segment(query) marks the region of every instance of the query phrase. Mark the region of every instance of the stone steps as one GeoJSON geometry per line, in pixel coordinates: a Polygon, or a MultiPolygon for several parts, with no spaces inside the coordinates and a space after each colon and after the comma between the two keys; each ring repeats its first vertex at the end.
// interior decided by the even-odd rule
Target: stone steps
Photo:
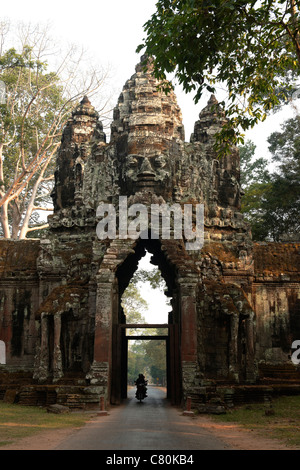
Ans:
{"type": "Polygon", "coordinates": [[[282,364],[278,365],[264,364],[259,364],[259,374],[260,380],[273,379],[277,379],[282,381],[291,380],[295,380],[300,381],[300,369],[296,366],[292,364],[282,364]]]}
{"type": "Polygon", "coordinates": [[[226,410],[238,405],[257,403],[270,403],[272,399],[281,395],[300,395],[300,381],[294,383],[281,381],[280,383],[249,385],[227,385],[202,387],[190,394],[192,404],[192,408],[196,409],[200,413],[206,413],[217,414],[226,412],[226,410]]]}

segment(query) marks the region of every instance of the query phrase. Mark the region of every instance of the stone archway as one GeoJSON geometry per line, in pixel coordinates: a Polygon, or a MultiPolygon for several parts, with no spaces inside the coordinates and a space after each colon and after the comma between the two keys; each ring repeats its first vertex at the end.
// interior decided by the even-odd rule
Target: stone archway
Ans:
{"type": "Polygon", "coordinates": [[[167,394],[173,404],[180,404],[181,400],[181,373],[179,337],[180,309],[178,303],[178,290],[176,268],[167,259],[161,248],[161,242],[157,240],[139,240],[132,253],[128,255],[124,261],[118,268],[116,272],[116,276],[118,287],[118,313],[114,318],[118,321],[114,326],[115,335],[113,340],[112,369],[112,378],[111,401],[116,404],[127,396],[127,367],[128,339],[126,336],[126,329],[130,327],[149,328],[168,328],[168,334],[166,338],[168,389],[167,394]],[[121,298],[133,275],[137,268],[139,260],[145,255],[146,250],[152,254],[152,264],[157,265],[167,285],[167,295],[172,298],[171,306],[172,310],[169,314],[167,324],[128,325],[121,306],[121,298]]]}
{"type": "Polygon", "coordinates": [[[152,254],[153,264],[157,264],[168,287],[172,301],[172,311],[168,324],[169,331],[168,354],[170,359],[169,370],[170,396],[172,403],[179,404],[184,400],[195,383],[195,378],[198,372],[197,346],[196,288],[198,279],[193,275],[189,275],[188,270],[183,270],[183,262],[181,240],[169,240],[165,241],[155,240],[112,240],[101,263],[97,278],[95,328],[94,359],[90,372],[86,375],[91,384],[98,386],[100,395],[104,396],[107,401],[113,404],[119,404],[124,396],[122,385],[126,379],[126,375],[124,363],[126,356],[126,340],[120,300],[123,293],[137,267],[139,259],[144,255],[146,249],[152,254]]]}

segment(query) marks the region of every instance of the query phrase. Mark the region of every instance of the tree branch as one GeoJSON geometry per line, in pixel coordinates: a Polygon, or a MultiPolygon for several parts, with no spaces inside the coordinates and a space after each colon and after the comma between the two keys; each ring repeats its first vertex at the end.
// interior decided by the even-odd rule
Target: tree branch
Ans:
{"type": "Polygon", "coordinates": [[[29,227],[28,226],[27,232],[30,232],[43,229],[46,228],[50,227],[49,226],[49,224],[45,224],[41,226],[29,227]]]}
{"type": "Polygon", "coordinates": [[[42,207],[34,206],[32,210],[34,211],[39,210],[44,211],[48,211],[52,212],[53,210],[53,208],[42,207]]]}

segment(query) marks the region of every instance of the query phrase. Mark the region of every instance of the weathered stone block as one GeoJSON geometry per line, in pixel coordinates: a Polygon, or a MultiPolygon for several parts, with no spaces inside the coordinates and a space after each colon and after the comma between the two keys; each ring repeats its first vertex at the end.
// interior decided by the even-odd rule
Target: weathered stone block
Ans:
{"type": "Polygon", "coordinates": [[[67,407],[63,405],[55,404],[51,405],[50,404],[47,408],[47,412],[49,413],[60,414],[66,414],[70,412],[70,409],[67,407]]]}

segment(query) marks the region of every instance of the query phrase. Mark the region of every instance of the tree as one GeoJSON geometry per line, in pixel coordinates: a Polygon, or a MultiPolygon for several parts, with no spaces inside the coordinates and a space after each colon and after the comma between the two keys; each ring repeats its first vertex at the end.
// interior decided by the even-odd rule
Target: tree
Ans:
{"type": "MultiPolygon", "coordinates": [[[[146,301],[142,298],[138,288],[133,282],[130,282],[128,286],[125,290],[122,296],[122,300],[121,304],[123,308],[124,313],[126,317],[126,323],[133,324],[146,323],[145,319],[143,315],[147,309],[148,305],[146,301]]],[[[135,334],[136,336],[138,330],[135,330],[135,334]]]]}
{"type": "Polygon", "coordinates": [[[268,159],[262,157],[258,158],[253,158],[256,150],[256,146],[251,140],[246,141],[244,146],[240,147],[239,148],[240,157],[241,173],[240,181],[242,189],[245,190],[253,183],[264,183],[269,181],[270,176],[268,168],[268,159]]]}
{"type": "Polygon", "coordinates": [[[270,174],[267,169],[267,160],[262,158],[252,160],[255,146],[250,142],[240,149],[241,161],[242,184],[245,194],[242,199],[242,212],[251,225],[254,240],[274,240],[274,241],[299,239],[300,223],[299,219],[300,203],[300,116],[284,121],[281,132],[274,132],[268,137],[269,149],[272,155],[271,162],[275,167],[270,174]]]}
{"type": "Polygon", "coordinates": [[[272,175],[272,185],[267,193],[266,201],[264,203],[265,215],[265,219],[269,226],[271,235],[274,240],[295,239],[299,240],[300,226],[300,221],[299,217],[300,211],[300,115],[283,122],[282,131],[272,133],[268,139],[269,149],[272,154],[272,161],[277,165],[275,170],[272,175]]]}
{"type": "MultiPolygon", "coordinates": [[[[166,344],[164,340],[150,340],[146,342],[145,347],[146,352],[150,367],[150,372],[153,379],[154,383],[157,383],[157,379],[159,379],[159,383],[165,385],[166,383],[166,344]]],[[[156,333],[160,335],[160,332],[156,333]]]]}
{"type": "Polygon", "coordinates": [[[167,74],[173,73],[186,92],[193,92],[197,103],[205,90],[215,94],[216,84],[226,86],[228,93],[226,101],[225,111],[228,122],[218,136],[217,147],[220,151],[229,151],[230,145],[243,142],[243,132],[266,118],[267,112],[275,107],[282,99],[286,100],[288,91],[292,89],[291,77],[299,77],[300,67],[299,0],[263,0],[259,1],[229,0],[157,0],[156,11],[144,26],[147,35],[142,44],[138,46],[137,51],[144,49],[146,54],[152,58],[155,77],[162,81],[162,86],[167,92],[171,85],[166,80],[167,74]]]}
{"type": "Polygon", "coordinates": [[[165,282],[161,275],[160,269],[156,268],[152,268],[154,269],[138,269],[135,273],[131,281],[134,285],[138,285],[138,283],[142,283],[149,282],[152,289],[165,289],[165,282]]]}
{"type": "MultiPolygon", "coordinates": [[[[136,283],[131,281],[125,290],[122,296],[122,300],[121,304],[126,318],[126,323],[131,324],[145,323],[145,319],[143,315],[147,309],[148,305],[146,301],[142,298],[136,283]]],[[[144,347],[143,341],[134,340],[128,343],[128,372],[127,377],[128,383],[134,383],[139,373],[144,373],[147,366],[147,358],[144,347]]],[[[129,337],[133,335],[138,335],[142,333],[142,331],[138,329],[127,329],[127,334],[129,337]]]]}
{"type": "Polygon", "coordinates": [[[48,29],[38,26],[18,25],[14,33],[14,47],[5,47],[6,41],[10,42],[10,29],[8,23],[0,23],[0,79],[6,93],[0,104],[0,218],[2,234],[5,238],[25,238],[27,233],[46,227],[45,223],[39,224],[38,212],[53,210],[50,196],[53,178],[53,157],[60,143],[62,130],[71,112],[83,95],[92,93],[102,85],[106,72],[89,69],[80,74],[80,67],[83,60],[82,51],[76,52],[73,46],[62,56],[54,48],[48,34],[48,29]],[[84,80],[78,80],[75,75],[76,71],[80,77],[85,76],[84,80]],[[48,71],[50,60],[55,71],[48,71]],[[58,56],[61,62],[56,64],[58,56]]]}
{"type": "Polygon", "coordinates": [[[132,341],[129,343],[134,343],[129,347],[128,354],[128,373],[127,377],[128,383],[133,384],[136,379],[141,372],[146,376],[148,375],[149,363],[148,365],[149,359],[145,350],[145,346],[144,341],[132,341]]]}
{"type": "Polygon", "coordinates": [[[244,215],[245,219],[250,223],[252,231],[253,240],[265,240],[269,233],[269,228],[264,221],[265,211],[263,205],[267,192],[270,188],[271,182],[271,177],[267,167],[269,162],[264,157],[254,158],[256,147],[252,141],[247,141],[244,146],[239,147],[241,168],[241,184],[244,194],[242,198],[241,211],[244,215]]]}

